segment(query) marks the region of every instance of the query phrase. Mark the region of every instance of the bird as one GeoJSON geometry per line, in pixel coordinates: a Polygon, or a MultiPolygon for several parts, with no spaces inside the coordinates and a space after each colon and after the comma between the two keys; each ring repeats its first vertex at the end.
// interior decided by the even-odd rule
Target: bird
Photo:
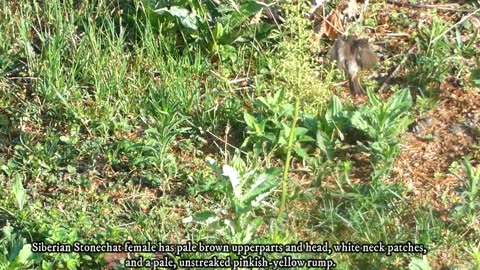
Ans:
{"type": "Polygon", "coordinates": [[[377,63],[378,57],[371,49],[367,39],[360,39],[354,35],[346,37],[342,36],[337,38],[334,43],[328,54],[331,60],[336,60],[338,69],[346,70],[349,82],[350,93],[354,96],[365,93],[365,91],[362,87],[359,80],[359,74],[360,70],[370,69],[377,63]]]}

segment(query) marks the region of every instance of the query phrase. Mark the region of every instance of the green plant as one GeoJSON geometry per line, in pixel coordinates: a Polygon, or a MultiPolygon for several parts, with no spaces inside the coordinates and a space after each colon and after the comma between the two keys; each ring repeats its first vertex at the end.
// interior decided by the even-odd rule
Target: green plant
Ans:
{"type": "Polygon", "coordinates": [[[246,171],[245,164],[238,157],[233,163],[234,167],[225,164],[222,168],[218,167],[213,159],[208,159],[207,162],[212,169],[217,172],[221,180],[219,184],[227,196],[227,207],[213,211],[208,211],[195,214],[183,220],[186,223],[196,223],[207,226],[215,231],[222,237],[226,237],[229,243],[242,244],[252,242],[252,238],[264,222],[263,218],[255,214],[256,209],[264,207],[263,203],[276,187],[278,184],[277,179],[281,171],[279,168],[272,168],[259,172],[255,170],[246,171]],[[228,211],[232,211],[232,218],[227,217],[228,211]],[[230,181],[228,185],[226,181],[230,181]]]}
{"type": "MultiPolygon", "coordinates": [[[[166,179],[170,176],[175,175],[177,170],[175,156],[171,151],[175,138],[190,129],[180,125],[187,119],[178,110],[178,102],[174,101],[165,91],[157,91],[152,93],[146,105],[145,115],[149,115],[145,122],[147,126],[144,137],[137,141],[125,140],[118,142],[118,147],[109,155],[113,162],[121,162],[121,158],[117,157],[122,154],[126,155],[129,161],[129,165],[140,169],[154,168],[158,172],[166,179]]],[[[155,184],[159,181],[157,177],[148,174],[145,176],[155,184]]]]}
{"type": "MultiPolygon", "coordinates": [[[[471,58],[477,56],[478,52],[478,48],[476,48],[475,43],[477,41],[478,37],[478,30],[475,30],[473,34],[466,43],[462,39],[462,34],[461,29],[457,27],[456,29],[455,27],[455,38],[454,49],[456,53],[463,57],[467,58],[471,58]]],[[[470,29],[464,29],[467,31],[473,31],[470,29]]]]}
{"type": "Polygon", "coordinates": [[[399,135],[406,131],[408,125],[413,121],[409,114],[409,110],[412,105],[412,99],[408,90],[404,90],[396,93],[385,102],[381,100],[368,89],[367,94],[369,98],[370,107],[363,107],[358,111],[354,112],[351,118],[351,122],[354,127],[366,133],[369,138],[369,142],[368,146],[360,142],[358,143],[366,150],[372,152],[372,161],[376,170],[374,178],[384,174],[385,170],[389,169],[400,150],[398,146],[399,140],[399,135]]]}
{"type": "MultiPolygon", "coordinates": [[[[82,259],[90,259],[88,255],[81,254],[72,252],[73,253],[44,253],[42,263],[42,269],[77,269],[82,263],[82,259]]],[[[44,241],[46,244],[65,243],[73,243],[79,239],[79,232],[77,228],[74,229],[65,227],[64,224],[59,224],[59,221],[57,224],[53,224],[46,233],[48,235],[44,241]]],[[[53,213],[52,218],[55,214],[59,213],[53,213]]]]}
{"type": "MultiPolygon", "coordinates": [[[[278,213],[277,217],[277,221],[281,221],[284,213],[286,201],[288,181],[289,178],[288,175],[290,167],[291,155],[293,148],[293,144],[297,142],[296,138],[296,134],[297,130],[302,131],[302,129],[297,129],[296,124],[297,126],[297,120],[299,116],[300,105],[300,101],[298,97],[295,100],[295,107],[293,116],[293,120],[289,129],[287,129],[288,139],[287,146],[287,150],[285,159],[285,163],[282,178],[282,188],[281,199],[278,213]]],[[[311,137],[310,140],[314,140],[311,137]]],[[[306,130],[305,127],[303,130],[306,130]]],[[[306,153],[303,155],[306,156],[306,153]]],[[[301,149],[301,147],[298,148],[301,149]]]]}
{"type": "Polygon", "coordinates": [[[410,80],[416,82],[420,90],[421,96],[434,97],[438,94],[436,90],[438,86],[445,78],[447,74],[451,71],[453,67],[452,63],[456,59],[452,56],[448,56],[453,47],[446,33],[448,26],[445,22],[439,19],[434,19],[430,26],[420,25],[418,34],[415,38],[419,48],[419,52],[416,56],[414,63],[412,63],[412,72],[409,74],[410,80]]]}
{"type": "Polygon", "coordinates": [[[412,258],[412,259],[408,266],[409,270],[429,270],[433,269],[431,268],[427,259],[426,256],[423,256],[422,259],[416,258],[412,258]]]}
{"type": "Polygon", "coordinates": [[[13,227],[8,223],[2,228],[3,236],[0,240],[0,269],[24,269],[31,268],[34,263],[40,262],[42,256],[39,254],[32,253],[30,244],[27,244],[26,240],[17,234],[13,233],[13,227]]]}
{"type": "MultiPolygon", "coordinates": [[[[244,112],[244,120],[247,126],[247,133],[248,135],[241,147],[246,147],[252,145],[254,154],[258,156],[263,153],[266,159],[277,153],[286,153],[288,147],[292,120],[294,119],[294,106],[285,100],[284,90],[279,90],[273,95],[267,95],[267,97],[258,97],[253,104],[257,111],[254,115],[244,112]]],[[[314,140],[307,134],[309,130],[304,127],[293,127],[295,129],[292,148],[293,152],[304,159],[308,157],[307,153],[302,143],[313,142],[314,140]]]]}
{"type": "Polygon", "coordinates": [[[480,69],[472,69],[471,71],[470,80],[473,85],[477,88],[477,91],[480,91],[480,69]]]}
{"type": "Polygon", "coordinates": [[[471,242],[468,243],[468,247],[464,248],[465,250],[468,254],[473,260],[473,266],[480,266],[480,242],[479,244],[477,239],[477,244],[475,244],[471,242]]]}
{"type": "Polygon", "coordinates": [[[262,21],[246,23],[256,14],[266,7],[264,4],[256,1],[242,1],[238,4],[231,2],[227,4],[217,4],[210,1],[203,2],[194,0],[181,0],[169,1],[145,0],[146,11],[153,26],[157,26],[159,30],[168,33],[174,32],[183,39],[184,44],[197,45],[212,54],[217,54],[224,61],[235,61],[237,58],[237,50],[234,46],[251,40],[261,41],[267,38],[274,25],[261,22],[262,21]]]}
{"type": "Polygon", "coordinates": [[[24,207],[26,202],[27,197],[25,189],[23,186],[22,181],[22,177],[18,174],[15,175],[15,180],[14,184],[13,189],[12,191],[16,199],[17,205],[18,203],[19,210],[23,210],[24,207]]]}
{"type": "Polygon", "coordinates": [[[303,15],[308,13],[311,7],[307,1],[291,1],[282,4],[282,9],[287,19],[281,29],[281,41],[275,46],[275,50],[270,53],[272,59],[269,65],[270,71],[274,74],[277,79],[274,83],[280,88],[284,88],[290,90],[284,95],[290,100],[294,97],[298,97],[303,105],[304,102],[311,105],[302,109],[321,107],[331,94],[327,92],[327,86],[331,80],[331,72],[325,72],[325,65],[319,65],[317,60],[319,42],[312,42],[312,38],[313,32],[311,28],[311,21],[303,15]],[[321,76],[319,79],[319,72],[321,76]]]}
{"type": "Polygon", "coordinates": [[[343,106],[339,98],[334,95],[331,100],[328,104],[326,110],[324,114],[320,116],[317,122],[316,133],[316,139],[317,145],[327,158],[327,160],[332,161],[334,158],[334,153],[335,147],[339,139],[342,139],[344,130],[350,125],[350,121],[348,116],[348,112],[344,110],[343,106]]]}
{"type": "Polygon", "coordinates": [[[464,199],[466,203],[461,203],[457,204],[454,208],[454,217],[458,220],[465,218],[467,218],[469,225],[475,228],[474,224],[478,224],[478,213],[480,210],[480,169],[474,168],[469,160],[464,159],[460,162],[466,174],[467,175],[463,176],[458,173],[458,167],[454,162],[450,169],[450,173],[457,177],[460,182],[464,184],[464,189],[461,195],[464,199]]]}

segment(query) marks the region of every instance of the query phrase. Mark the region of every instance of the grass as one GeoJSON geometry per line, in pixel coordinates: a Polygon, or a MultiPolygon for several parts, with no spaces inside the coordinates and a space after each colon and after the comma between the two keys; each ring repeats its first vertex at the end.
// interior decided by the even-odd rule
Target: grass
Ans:
{"type": "Polygon", "coordinates": [[[480,269],[479,178],[478,93],[467,80],[479,55],[478,41],[471,25],[457,25],[440,15],[420,23],[406,10],[397,8],[386,25],[382,2],[374,1],[370,6],[377,14],[366,13],[369,36],[380,36],[380,30],[407,29],[413,22],[418,28],[405,42],[417,46],[414,56],[406,54],[410,46],[388,37],[381,43],[386,58],[376,69],[390,71],[400,65],[400,72],[385,93],[376,93],[370,81],[367,98],[353,99],[335,84],[344,77],[317,53],[329,50],[328,40],[314,41],[310,23],[303,15],[310,8],[306,2],[284,4],[285,25],[252,20],[262,6],[249,0],[235,8],[224,3],[221,8],[180,0],[167,13],[152,1],[12,1],[0,0],[0,229],[0,269],[124,269],[141,255],[147,263],[212,258],[246,259],[232,250],[221,252],[175,251],[188,241],[212,244],[273,245],[284,250],[265,251],[264,257],[271,262],[289,254],[294,259],[324,259],[320,263],[334,262],[337,269],[480,269]],[[33,244],[71,244],[78,242],[86,244],[124,243],[165,245],[167,249],[114,252],[32,252],[33,244]],[[434,119],[425,134],[410,133],[414,120],[426,116],[434,119]],[[318,245],[318,252],[306,252],[300,241],[318,245]],[[334,251],[340,243],[363,252],[334,251]],[[452,124],[462,127],[462,135],[451,133],[452,124]],[[420,249],[413,253],[400,248],[411,244],[420,249]],[[217,25],[211,26],[206,18],[216,15],[217,25]]]}

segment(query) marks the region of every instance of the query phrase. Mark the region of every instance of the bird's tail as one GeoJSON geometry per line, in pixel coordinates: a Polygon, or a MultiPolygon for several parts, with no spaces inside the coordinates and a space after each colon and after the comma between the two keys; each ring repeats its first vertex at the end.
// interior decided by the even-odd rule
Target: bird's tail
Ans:
{"type": "Polygon", "coordinates": [[[358,95],[366,93],[365,92],[365,91],[362,87],[359,80],[357,75],[355,76],[349,76],[349,86],[351,94],[354,96],[358,95]]]}

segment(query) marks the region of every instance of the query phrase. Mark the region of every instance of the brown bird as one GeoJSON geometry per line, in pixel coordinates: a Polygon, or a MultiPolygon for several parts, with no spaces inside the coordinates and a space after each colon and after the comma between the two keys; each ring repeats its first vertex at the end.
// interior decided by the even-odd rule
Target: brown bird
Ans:
{"type": "Polygon", "coordinates": [[[346,70],[349,82],[349,86],[351,94],[354,95],[365,93],[365,91],[360,84],[359,77],[359,71],[362,69],[368,69],[374,66],[378,60],[377,56],[373,52],[370,48],[367,39],[358,39],[357,36],[349,36],[348,38],[340,37],[336,39],[333,46],[329,52],[330,59],[337,61],[337,68],[346,70]]]}

